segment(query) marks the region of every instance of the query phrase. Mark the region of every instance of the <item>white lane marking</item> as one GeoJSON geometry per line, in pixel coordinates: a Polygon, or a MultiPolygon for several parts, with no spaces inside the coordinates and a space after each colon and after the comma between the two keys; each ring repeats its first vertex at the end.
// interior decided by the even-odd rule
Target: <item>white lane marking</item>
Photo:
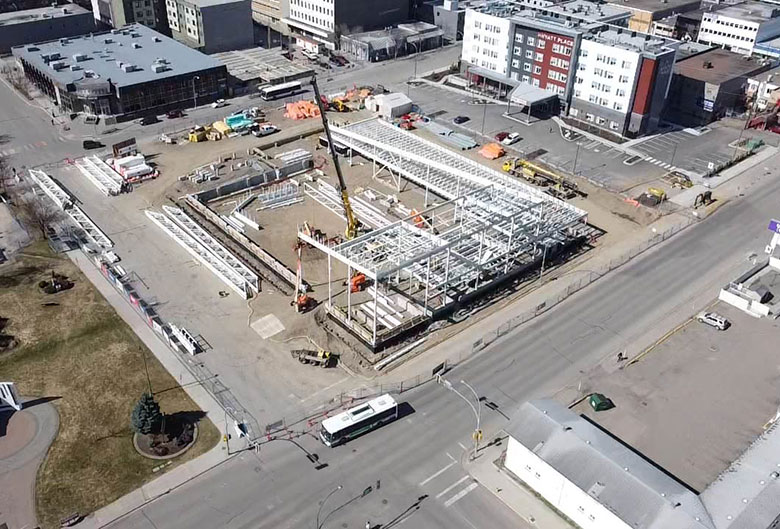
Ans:
{"type": "Polygon", "coordinates": [[[445,455],[447,455],[450,460],[454,462],[456,462],[456,459],[448,453],[446,452],[445,451],[445,455]]]}
{"type": "Polygon", "coordinates": [[[454,496],[447,500],[444,504],[445,507],[448,507],[464,497],[473,490],[479,486],[477,482],[471,484],[467,487],[454,496]]]}
{"type": "Polygon", "coordinates": [[[462,443],[458,442],[458,445],[464,450],[468,450],[468,448],[464,445],[462,443]]]}
{"type": "Polygon", "coordinates": [[[446,494],[463,482],[471,478],[469,477],[471,476],[465,476],[450,486],[448,487],[437,495],[436,496],[437,499],[446,494]]]}
{"type": "Polygon", "coordinates": [[[436,478],[442,474],[450,468],[457,462],[453,461],[441,469],[419,483],[419,486],[423,486],[429,482],[436,478]]]}

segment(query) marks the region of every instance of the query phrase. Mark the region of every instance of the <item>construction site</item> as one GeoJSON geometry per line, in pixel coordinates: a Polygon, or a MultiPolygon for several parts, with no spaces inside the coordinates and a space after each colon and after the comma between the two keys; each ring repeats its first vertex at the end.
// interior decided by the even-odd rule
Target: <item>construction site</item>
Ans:
{"type": "MultiPolygon", "coordinates": [[[[530,289],[545,272],[572,265],[607,231],[614,231],[607,240],[633,228],[614,215],[616,208],[635,209],[620,198],[591,189],[608,203],[598,204],[570,178],[490,143],[477,150],[475,140],[419,113],[406,96],[363,88],[340,94],[301,99],[278,107],[234,112],[244,121],[274,128],[274,135],[241,133],[258,129],[252,125],[221,134],[221,142],[199,137],[195,127],[143,148],[151,160],[150,180],[128,182],[114,166],[126,156],[104,158],[94,155],[75,161],[73,169],[89,184],[84,189],[73,173],[52,179],[37,171],[30,175],[78,221],[98,251],[117,253],[124,261],[113,274],[122,277],[123,266],[144,269],[125,260],[125,242],[115,248],[111,233],[122,233],[121,226],[143,223],[170,246],[171,252],[197,263],[219,283],[219,297],[238,296],[261,314],[246,325],[264,340],[302,338],[310,343],[290,343],[289,348],[306,347],[315,353],[306,358],[322,365],[334,365],[324,357],[331,354],[358,371],[413,347],[418,355],[422,338],[444,327],[448,336],[500,300],[530,289]],[[111,211],[92,211],[85,190],[99,190],[111,211]],[[89,216],[68,198],[74,188],[89,216]]],[[[183,352],[194,354],[205,349],[198,336],[210,325],[204,318],[182,317],[168,334],[183,352]]],[[[171,307],[160,307],[161,315],[170,316],[171,307]]],[[[152,319],[157,315],[153,302],[148,305],[152,319]]],[[[186,287],[195,296],[197,284],[186,287]]]]}

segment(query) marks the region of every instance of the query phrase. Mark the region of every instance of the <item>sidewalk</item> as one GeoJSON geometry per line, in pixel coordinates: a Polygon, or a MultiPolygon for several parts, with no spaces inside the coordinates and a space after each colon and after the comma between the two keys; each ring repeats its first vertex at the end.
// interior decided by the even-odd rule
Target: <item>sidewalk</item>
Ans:
{"type": "Polygon", "coordinates": [[[464,468],[470,475],[524,520],[524,527],[540,527],[546,529],[572,529],[571,525],[562,518],[551,508],[508,474],[506,470],[498,467],[495,462],[501,457],[506,447],[506,440],[498,445],[487,445],[481,449],[479,456],[475,461],[464,461],[464,468]]]}
{"type": "MultiPolygon", "coordinates": [[[[68,256],[79,268],[101,294],[151,351],[171,375],[175,377],[186,392],[221,432],[228,432],[225,412],[213,397],[197,382],[195,378],[170,349],[160,340],[135,311],[111,286],[98,270],[80,250],[68,251],[68,256]]],[[[175,467],[152,481],[93,513],[80,523],[79,527],[102,527],[113,520],[186,483],[195,477],[224,462],[229,458],[225,445],[221,442],[208,452],[193,460],[175,467]]]]}

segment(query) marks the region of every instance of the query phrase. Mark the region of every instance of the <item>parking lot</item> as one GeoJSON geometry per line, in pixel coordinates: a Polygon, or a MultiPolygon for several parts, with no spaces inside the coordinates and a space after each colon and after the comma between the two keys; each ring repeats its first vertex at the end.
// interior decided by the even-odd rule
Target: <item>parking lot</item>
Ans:
{"type": "Polygon", "coordinates": [[[780,403],[780,361],[777,355],[777,343],[780,336],[780,323],[774,320],[756,319],[728,305],[719,302],[711,309],[726,317],[733,324],[724,332],[692,320],[650,352],[640,361],[623,369],[614,356],[584,375],[581,382],[581,394],[602,393],[614,402],[615,409],[595,413],[585,400],[575,407],[575,411],[582,413],[695,490],[700,492],[735,460],[763,430],[763,426],[776,412],[780,403]]]}

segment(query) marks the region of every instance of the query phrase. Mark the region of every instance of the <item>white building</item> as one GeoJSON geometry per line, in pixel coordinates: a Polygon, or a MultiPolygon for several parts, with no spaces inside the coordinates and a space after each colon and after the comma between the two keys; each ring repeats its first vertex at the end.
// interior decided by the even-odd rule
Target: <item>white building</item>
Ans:
{"type": "Polygon", "coordinates": [[[742,4],[726,7],[717,11],[704,13],[698,37],[698,42],[722,47],[735,52],[751,55],[756,44],[780,35],[780,7],[755,1],[749,1],[742,4]]]}
{"type": "Polygon", "coordinates": [[[568,116],[621,136],[639,135],[654,129],[659,121],[671,80],[675,54],[675,47],[669,40],[619,29],[611,29],[584,35],[580,46],[573,95],[568,116]]]}
{"type": "Polygon", "coordinates": [[[748,86],[746,91],[748,98],[753,100],[756,110],[763,111],[773,106],[780,98],[780,66],[748,79],[748,86]]]}
{"type": "Polygon", "coordinates": [[[512,40],[510,33],[512,23],[510,19],[497,16],[493,13],[482,12],[472,9],[468,9],[465,16],[462,52],[462,58],[471,64],[507,77],[509,44],[512,40]]]}
{"type": "Polygon", "coordinates": [[[554,400],[525,402],[505,430],[509,435],[504,467],[542,496],[549,503],[583,529],[716,529],[709,514],[696,494],[605,432],[554,400]]]}

